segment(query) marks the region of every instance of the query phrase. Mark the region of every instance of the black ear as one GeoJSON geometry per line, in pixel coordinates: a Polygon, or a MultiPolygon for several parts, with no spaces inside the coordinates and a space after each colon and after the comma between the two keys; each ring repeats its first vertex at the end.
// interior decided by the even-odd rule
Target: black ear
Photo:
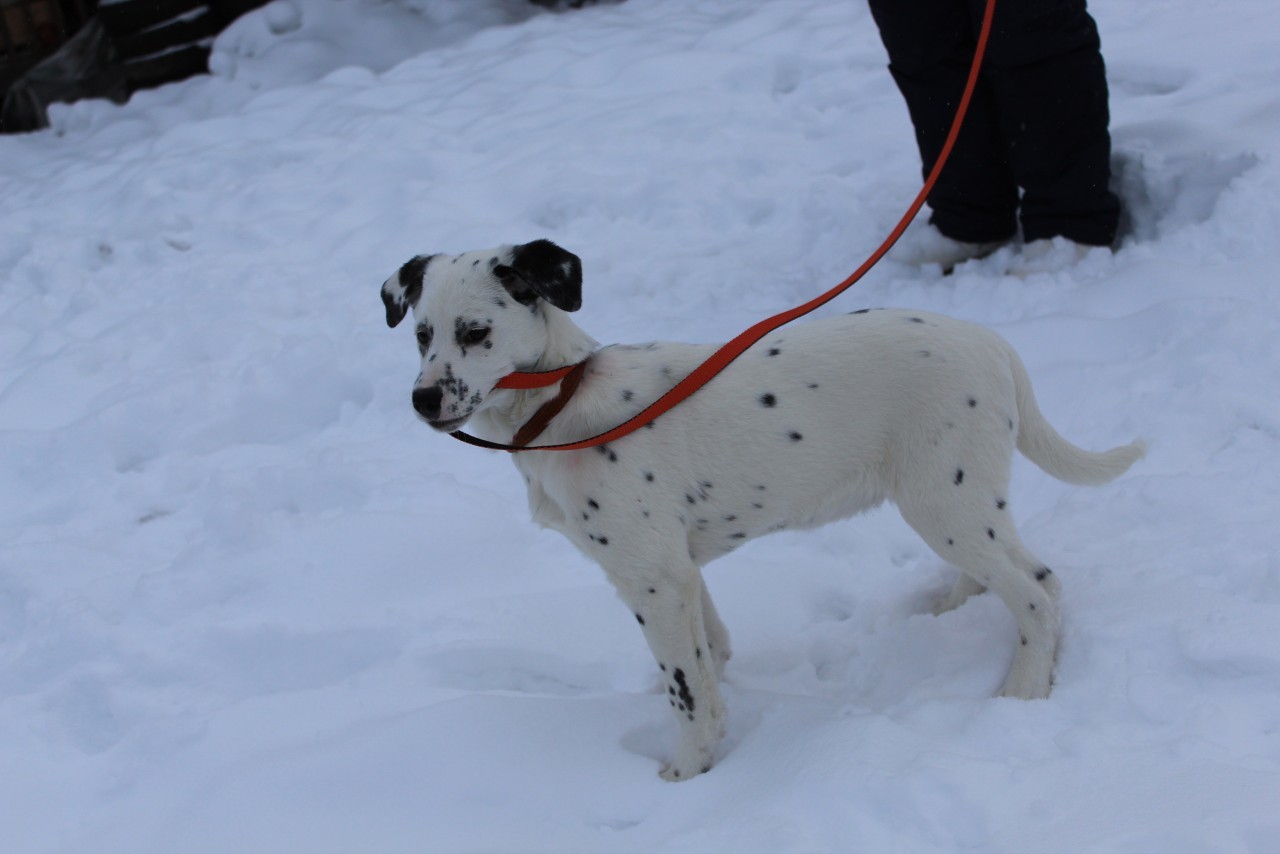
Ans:
{"type": "Polygon", "coordinates": [[[386,318],[388,326],[394,328],[405,316],[411,307],[415,306],[422,293],[423,278],[428,264],[434,256],[425,256],[419,255],[407,262],[393,275],[384,282],[381,291],[382,299],[386,309],[386,318]]]}
{"type": "Polygon", "coordinates": [[[570,312],[578,310],[581,306],[582,271],[580,258],[548,240],[537,240],[513,248],[510,264],[496,266],[493,271],[517,300],[526,303],[532,302],[532,296],[540,297],[559,309],[570,312]]]}

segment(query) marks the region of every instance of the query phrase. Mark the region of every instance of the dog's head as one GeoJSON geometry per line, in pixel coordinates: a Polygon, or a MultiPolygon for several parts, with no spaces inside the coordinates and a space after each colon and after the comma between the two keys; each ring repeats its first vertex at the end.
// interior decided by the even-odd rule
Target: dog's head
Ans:
{"type": "Polygon", "coordinates": [[[420,255],[407,262],[381,286],[388,326],[395,327],[412,311],[422,365],[412,395],[414,409],[431,427],[444,432],[456,431],[480,409],[497,382],[511,372],[533,368],[546,350],[548,334],[547,307],[573,312],[581,306],[582,271],[579,258],[549,241],[539,240],[525,244],[457,255],[420,255]]]}

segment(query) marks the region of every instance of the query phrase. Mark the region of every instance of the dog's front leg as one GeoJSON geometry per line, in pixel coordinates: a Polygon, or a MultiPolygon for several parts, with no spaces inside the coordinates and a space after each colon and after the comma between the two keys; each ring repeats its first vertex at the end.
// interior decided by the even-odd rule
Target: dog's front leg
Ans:
{"type": "Polygon", "coordinates": [[[707,640],[707,645],[712,657],[717,681],[724,680],[724,669],[727,662],[733,655],[729,635],[712,601],[704,580],[701,580],[701,592],[704,628],[707,640]]]}
{"type": "Polygon", "coordinates": [[[718,690],[715,659],[709,646],[704,618],[703,582],[698,568],[688,561],[651,570],[625,571],[615,577],[621,597],[633,610],[663,676],[669,702],[680,728],[680,740],[674,759],[661,770],[661,777],[671,781],[684,780],[708,771],[713,762],[715,749],[724,733],[725,706],[718,690]]]}

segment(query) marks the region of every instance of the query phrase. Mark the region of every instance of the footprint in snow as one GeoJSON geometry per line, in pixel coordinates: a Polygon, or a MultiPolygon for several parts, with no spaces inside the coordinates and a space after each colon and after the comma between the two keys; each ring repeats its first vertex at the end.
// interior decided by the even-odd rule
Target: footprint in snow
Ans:
{"type": "Polygon", "coordinates": [[[604,666],[571,662],[554,655],[509,647],[485,647],[481,648],[457,648],[434,650],[421,659],[420,663],[436,684],[442,687],[479,692],[506,692],[542,696],[573,696],[609,689],[610,685],[604,666]]]}

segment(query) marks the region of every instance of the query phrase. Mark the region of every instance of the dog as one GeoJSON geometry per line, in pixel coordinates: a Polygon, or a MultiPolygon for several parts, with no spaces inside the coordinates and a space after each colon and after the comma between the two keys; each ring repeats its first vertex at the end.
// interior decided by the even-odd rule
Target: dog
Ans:
{"type": "MultiPolygon", "coordinates": [[[[1119,476],[1145,453],[1141,440],[1097,454],[1063,440],[1039,411],[1025,366],[1008,343],[989,329],[915,310],[876,309],[800,323],[768,334],[689,399],[625,437],[593,449],[558,452],[532,450],[512,456],[525,480],[533,521],[560,532],[601,566],[640,626],[659,667],[681,733],[674,757],[659,773],[666,780],[684,780],[709,770],[724,730],[725,706],[717,686],[731,653],[730,639],[702,579],[701,566],[768,532],[815,527],[892,501],[932,550],[962,573],[936,612],[950,610],[989,587],[1013,613],[1018,631],[1012,664],[999,695],[1027,699],[1048,697],[1057,643],[1060,581],[1020,540],[1009,511],[1010,471],[1014,447],[1053,477],[1075,484],[1102,484],[1119,476]]],[[[420,255],[406,263],[381,286],[388,325],[395,328],[411,310],[421,360],[411,402],[419,418],[438,431],[452,432],[467,424],[489,440],[507,442],[557,390],[494,388],[506,374],[547,370],[586,361],[579,386],[537,443],[569,442],[597,435],[637,415],[710,355],[715,346],[665,342],[601,347],[568,317],[581,306],[582,270],[578,257],[547,240],[455,255],[420,255]]]]}

